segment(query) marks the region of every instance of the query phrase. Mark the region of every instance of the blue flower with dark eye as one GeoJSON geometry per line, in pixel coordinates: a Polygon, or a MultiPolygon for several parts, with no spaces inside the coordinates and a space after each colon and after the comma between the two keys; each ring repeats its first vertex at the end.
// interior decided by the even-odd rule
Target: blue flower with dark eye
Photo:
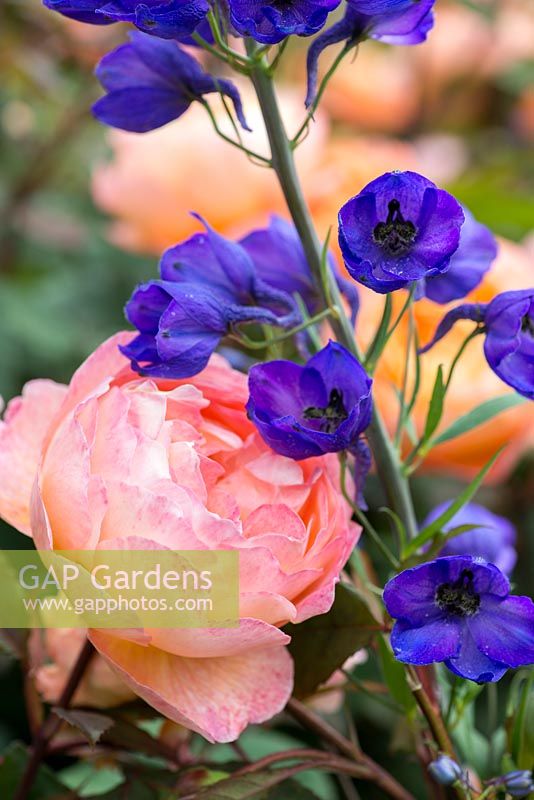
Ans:
{"type": "Polygon", "coordinates": [[[392,172],[375,179],[342,207],[339,213],[339,241],[347,270],[355,280],[380,293],[386,293],[408,287],[413,283],[445,272],[459,244],[464,215],[460,205],[451,194],[437,188],[430,180],[414,172],[392,172]]]}
{"type": "Polygon", "coordinates": [[[315,355],[303,366],[290,361],[280,360],[254,365],[249,372],[249,386],[250,396],[247,406],[249,416],[268,445],[279,454],[299,460],[331,452],[350,450],[357,454],[360,437],[370,423],[372,414],[371,380],[357,359],[338,343],[330,342],[325,348],[315,355]]]}
{"type": "Polygon", "coordinates": [[[534,663],[534,604],[529,597],[511,596],[509,580],[494,564],[481,563],[469,556],[452,556],[441,558],[404,571],[389,581],[384,590],[384,602],[389,613],[396,621],[391,636],[391,644],[396,658],[403,662],[419,665],[442,662],[457,675],[480,683],[498,681],[508,669],[534,663]]]}
{"type": "Polygon", "coordinates": [[[426,279],[424,289],[424,295],[435,302],[444,304],[466,296],[479,284],[490,267],[497,254],[497,244],[494,236],[488,228],[475,220],[472,214],[464,207],[465,221],[461,229],[459,247],[452,257],[447,271],[435,277],[426,279]]]}
{"type": "MultiPolygon", "coordinates": [[[[294,225],[275,215],[271,219],[268,228],[255,230],[242,239],[240,243],[253,259],[258,276],[269,285],[292,295],[298,293],[306,305],[308,312],[312,315],[320,310],[320,298],[300,238],[294,225]]],[[[342,277],[337,268],[334,256],[329,255],[330,267],[334,274],[340,290],[346,298],[351,309],[353,321],[355,320],[359,305],[358,291],[353,282],[342,277]]]]}
{"type": "MultiPolygon", "coordinates": [[[[440,555],[444,556],[461,555],[470,555],[494,564],[504,573],[508,575],[513,571],[517,558],[517,553],[515,549],[516,535],[516,530],[514,526],[509,520],[490,511],[484,507],[474,503],[468,503],[459,510],[454,516],[442,529],[445,533],[459,526],[470,525],[477,526],[472,529],[458,535],[448,541],[440,551],[440,555]]],[[[441,504],[432,510],[423,523],[424,528],[444,513],[450,505],[450,501],[441,504]]]]}
{"type": "Polygon", "coordinates": [[[97,67],[96,74],[108,94],[94,104],[93,112],[100,121],[110,126],[133,132],[146,132],[162,126],[182,115],[194,101],[204,102],[204,96],[211,93],[221,93],[232,99],[240,124],[248,130],[238,90],[231,81],[216,78],[205,72],[195,58],[182,49],[178,43],[154,38],[138,32],[131,32],[129,43],[120,46],[103,58],[97,67]]]}
{"type": "Polygon", "coordinates": [[[301,316],[292,297],[286,293],[268,285],[257,276],[252,259],[241,246],[224,238],[207,226],[207,230],[168,250],[163,256],[160,267],[161,280],[155,280],[137,287],[126,307],[126,317],[139,330],[139,335],[121,351],[131,360],[133,368],[142,374],[156,377],[181,378],[196,374],[203,369],[223,337],[234,331],[239,324],[254,323],[290,328],[300,323],[301,316]]]}
{"type": "Polygon", "coordinates": [[[208,0],[145,0],[141,2],[134,0],[43,0],[45,6],[70,18],[90,24],[110,24],[116,22],[131,22],[142,31],[161,38],[179,39],[187,37],[192,34],[205,17],[209,9],[208,0]]]}
{"type": "Polygon", "coordinates": [[[481,333],[485,333],[484,350],[486,359],[491,369],[506,383],[512,387],[520,394],[530,399],[534,399],[534,289],[526,289],[505,292],[496,296],[489,304],[463,304],[449,311],[440,323],[432,340],[420,350],[421,354],[427,351],[437,342],[445,336],[457,321],[467,319],[477,323],[481,333]]]}
{"type": "Polygon", "coordinates": [[[342,0],[277,0],[272,3],[267,3],[262,0],[228,0],[229,4],[231,22],[236,31],[245,36],[249,36],[262,44],[276,44],[289,35],[309,36],[320,30],[324,25],[329,13],[339,5],[342,0]]]}
{"type": "Polygon", "coordinates": [[[394,45],[414,45],[424,41],[434,22],[432,10],[435,0],[348,0],[344,17],[318,36],[309,49],[307,59],[308,83],[306,105],[310,106],[315,100],[317,89],[318,61],[323,51],[329,46],[344,42],[347,48],[354,47],[365,38],[370,38],[394,45]]]}

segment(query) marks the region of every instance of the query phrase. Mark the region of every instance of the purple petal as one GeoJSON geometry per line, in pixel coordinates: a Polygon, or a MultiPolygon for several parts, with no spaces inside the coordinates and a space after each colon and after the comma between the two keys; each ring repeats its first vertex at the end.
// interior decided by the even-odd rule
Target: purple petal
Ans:
{"type": "Polygon", "coordinates": [[[429,343],[418,350],[421,355],[429,350],[448,333],[457,322],[465,319],[480,323],[484,323],[487,306],[482,304],[463,304],[453,309],[446,314],[439,324],[434,336],[429,343]]]}
{"type": "Polygon", "coordinates": [[[446,617],[442,613],[437,613],[436,618],[427,620],[419,627],[413,627],[410,623],[402,621],[396,622],[391,635],[391,645],[396,658],[403,662],[422,665],[443,661],[459,654],[462,631],[462,626],[458,618],[446,617]]]}
{"type": "Polygon", "coordinates": [[[498,680],[504,675],[507,670],[506,665],[496,661],[484,654],[478,647],[472,635],[470,628],[470,623],[464,625],[460,651],[458,656],[449,659],[445,661],[446,666],[453,672],[461,677],[466,678],[479,683],[494,682],[498,680]]]}
{"type": "Polygon", "coordinates": [[[494,237],[487,227],[476,221],[472,214],[464,208],[465,221],[460,231],[460,243],[457,251],[452,257],[448,270],[439,276],[431,277],[427,279],[425,291],[426,296],[435,302],[444,304],[463,297],[471,292],[481,281],[497,254],[497,245],[494,237]]]}
{"type": "Polygon", "coordinates": [[[93,113],[99,121],[112,127],[131,132],[143,133],[161,127],[171,121],[178,118],[189,108],[191,101],[178,96],[171,90],[143,87],[114,91],[98,100],[93,106],[93,113]]]}
{"type": "Polygon", "coordinates": [[[469,622],[470,629],[479,649],[490,658],[512,667],[517,667],[534,663],[534,604],[530,597],[512,596],[501,602],[490,598],[484,598],[479,613],[472,618],[469,622]]]}

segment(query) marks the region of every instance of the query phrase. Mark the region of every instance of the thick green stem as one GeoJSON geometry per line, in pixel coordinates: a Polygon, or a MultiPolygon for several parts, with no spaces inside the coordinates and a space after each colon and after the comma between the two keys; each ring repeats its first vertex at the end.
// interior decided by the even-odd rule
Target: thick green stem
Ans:
{"type": "MultiPolygon", "coordinates": [[[[342,309],[338,286],[330,271],[328,292],[323,285],[321,263],[322,247],[309,212],[295,167],[293,154],[281,116],[272,80],[265,62],[259,61],[252,70],[251,75],[262,112],[271,148],[273,167],[278,177],[289,210],[300,237],[318,289],[323,295],[324,304],[328,305],[328,293],[335,306],[342,309]]],[[[403,522],[409,538],[417,536],[417,525],[408,483],[402,472],[399,456],[391,442],[379,413],[375,405],[374,418],[368,430],[368,437],[373,452],[376,468],[391,505],[403,522]]],[[[342,313],[330,321],[338,340],[362,361],[351,324],[346,314],[342,313]]],[[[250,55],[254,53],[255,43],[247,42],[247,48],[250,55]]]]}

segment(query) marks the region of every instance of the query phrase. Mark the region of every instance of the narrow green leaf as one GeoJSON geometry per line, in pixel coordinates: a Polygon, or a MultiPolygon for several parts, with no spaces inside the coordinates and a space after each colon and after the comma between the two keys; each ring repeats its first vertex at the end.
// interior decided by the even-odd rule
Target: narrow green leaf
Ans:
{"type": "Polygon", "coordinates": [[[324,683],[355,651],[369,644],[381,624],[374,615],[363,594],[348,585],[341,583],[336,587],[336,594],[334,604],[328,613],[320,615],[297,625],[287,625],[284,629],[292,638],[289,648],[295,664],[295,695],[300,698],[310,696],[320,684],[324,683]]]}
{"type": "Polygon", "coordinates": [[[437,372],[429,407],[423,435],[422,442],[428,441],[440,423],[443,412],[444,399],[445,395],[445,388],[443,378],[443,366],[439,365],[437,372]]]}
{"type": "Polygon", "coordinates": [[[510,394],[491,399],[482,403],[466,414],[460,417],[440,434],[433,442],[434,446],[440,444],[455,438],[483,424],[504,411],[511,408],[526,402],[526,398],[519,395],[510,394]]]}
{"type": "Polygon", "coordinates": [[[416,704],[407,682],[405,667],[399,662],[395,658],[389,646],[384,637],[379,637],[378,642],[378,646],[381,665],[384,678],[393,699],[405,710],[407,714],[412,714],[416,707],[416,704]]]}
{"type": "Polygon", "coordinates": [[[77,710],[69,710],[58,707],[54,707],[53,712],[60,718],[79,731],[88,741],[93,747],[97,744],[103,734],[111,728],[114,724],[114,719],[99,713],[77,710]]]}
{"type": "Polygon", "coordinates": [[[531,672],[529,677],[522,681],[516,702],[514,702],[514,712],[508,724],[510,748],[515,763],[519,769],[532,769],[534,762],[534,672],[531,672]]]}
{"type": "Polygon", "coordinates": [[[402,555],[403,560],[409,557],[425,544],[449,522],[462,507],[470,501],[477,491],[486,476],[500,455],[504,447],[497,452],[477,475],[471,483],[467,486],[450,506],[437,518],[422,530],[419,535],[408,544],[402,555]]]}

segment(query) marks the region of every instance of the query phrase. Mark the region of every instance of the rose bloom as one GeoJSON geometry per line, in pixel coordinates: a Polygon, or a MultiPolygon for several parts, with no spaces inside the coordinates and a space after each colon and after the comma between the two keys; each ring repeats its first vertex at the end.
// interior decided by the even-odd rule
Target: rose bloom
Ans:
{"type": "Polygon", "coordinates": [[[32,536],[38,549],[228,549],[240,551],[240,625],[233,629],[90,630],[91,641],[128,687],[169,718],[215,741],[233,741],[248,724],[264,722],[283,708],[292,691],[293,665],[286,646],[290,639],[280,628],[329,610],[339,574],[358,538],[360,529],[350,521],[350,511],[339,490],[339,465],[335,455],[296,462],[272,453],[246,417],[247,377],[231,368],[224,359],[215,355],[204,371],[188,381],[148,380],[132,372],[117,346],[128,342],[133,334],[123,332],[105,343],[79,368],[68,387],[44,380],[30,381],[21,396],[10,403],[0,427],[0,512],[9,523],[32,536]]]}
{"type": "MultiPolygon", "coordinates": [[[[468,433],[432,449],[424,463],[425,468],[450,473],[468,479],[481,469],[500,447],[507,445],[487,479],[496,481],[506,476],[522,453],[534,445],[534,422],[529,403],[508,410],[468,433]]],[[[481,402],[514,392],[489,368],[483,353],[484,336],[479,336],[469,344],[458,364],[448,393],[441,425],[442,430],[481,402]]],[[[532,271],[532,257],[524,247],[500,238],[498,257],[481,283],[463,302],[487,302],[502,291],[524,288],[532,271]]],[[[374,384],[374,397],[385,416],[390,431],[395,429],[399,403],[394,389],[402,386],[408,322],[404,319],[391,339],[379,363],[374,384]]],[[[473,323],[461,322],[429,352],[421,356],[422,374],[420,394],[414,409],[413,419],[418,432],[422,434],[438,365],[443,364],[446,371],[466,337],[473,328],[473,323]]],[[[457,305],[460,301],[443,306],[425,299],[415,303],[415,316],[421,345],[428,342],[448,309],[457,305]]],[[[358,331],[368,331],[370,338],[377,325],[383,302],[375,295],[364,289],[358,331]]],[[[405,300],[405,293],[399,291],[393,300],[397,311],[405,300]]]]}

